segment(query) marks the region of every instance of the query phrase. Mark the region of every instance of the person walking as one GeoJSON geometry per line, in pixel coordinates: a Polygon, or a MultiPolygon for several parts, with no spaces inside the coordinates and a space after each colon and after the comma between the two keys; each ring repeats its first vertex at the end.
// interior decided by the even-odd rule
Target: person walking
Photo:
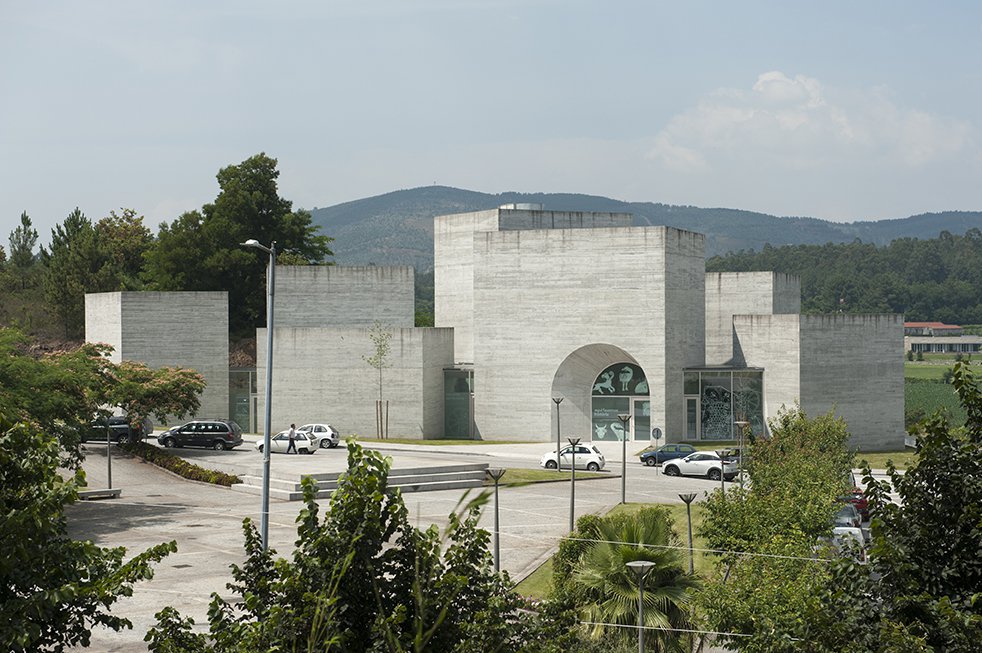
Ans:
{"type": "Polygon", "coordinates": [[[288,444],[287,453],[288,455],[291,451],[296,454],[298,453],[296,446],[296,433],[295,424],[291,423],[290,428],[288,434],[288,444]]]}

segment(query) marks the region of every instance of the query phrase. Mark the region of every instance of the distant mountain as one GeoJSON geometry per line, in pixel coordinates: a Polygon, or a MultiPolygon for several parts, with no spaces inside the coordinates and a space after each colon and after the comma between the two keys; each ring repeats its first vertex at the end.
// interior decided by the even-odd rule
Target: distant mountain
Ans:
{"type": "Polygon", "coordinates": [[[706,257],[738,250],[760,250],[764,245],[819,244],[856,240],[883,245],[899,238],[934,239],[944,230],[959,236],[972,227],[982,229],[982,212],[944,212],[923,214],[900,219],[845,223],[838,223],[807,217],[782,217],[742,210],[671,205],[647,202],[626,202],[603,197],[579,194],[515,193],[488,194],[442,186],[430,186],[393,192],[311,211],[314,223],[322,227],[322,233],[334,237],[335,261],[345,265],[414,265],[420,272],[433,267],[433,218],[438,215],[484,210],[511,203],[540,203],[547,210],[632,212],[636,225],[667,225],[706,234],[706,257]]]}

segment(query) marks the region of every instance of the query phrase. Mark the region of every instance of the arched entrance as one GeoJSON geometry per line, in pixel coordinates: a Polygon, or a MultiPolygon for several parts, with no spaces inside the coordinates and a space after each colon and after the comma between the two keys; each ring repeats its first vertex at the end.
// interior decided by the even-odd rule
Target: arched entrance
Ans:
{"type": "MultiPolygon", "coordinates": [[[[636,359],[621,348],[614,345],[598,343],[581,347],[570,354],[557,369],[552,386],[552,396],[565,398],[560,407],[563,438],[575,436],[586,440],[619,440],[624,433],[617,414],[626,413],[631,415],[629,439],[650,439],[651,411],[650,395],[644,371],[636,359]],[[610,387],[604,383],[609,380],[610,387]],[[609,379],[605,375],[610,372],[609,379]]],[[[557,409],[552,407],[552,435],[557,433],[557,409]]]]}

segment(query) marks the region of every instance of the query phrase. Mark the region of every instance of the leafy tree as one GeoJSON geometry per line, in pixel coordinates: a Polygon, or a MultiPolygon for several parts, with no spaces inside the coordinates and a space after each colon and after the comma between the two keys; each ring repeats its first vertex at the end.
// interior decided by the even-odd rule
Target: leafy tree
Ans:
{"type": "Polygon", "coordinates": [[[97,625],[117,630],[132,626],[128,620],[109,610],[118,598],[131,595],[134,582],[153,577],[152,565],[177,548],[173,542],[155,546],[123,563],[125,548],[102,549],[89,542],[75,541],[67,537],[63,506],[77,499],[77,479],[62,479],[59,473],[59,444],[57,439],[22,421],[14,421],[6,410],[0,410],[0,551],[0,614],[0,649],[13,652],[61,651],[68,647],[88,645],[91,628],[97,625]]]}
{"type": "Polygon", "coordinates": [[[525,605],[511,589],[508,577],[494,574],[488,547],[488,533],[476,528],[477,510],[487,496],[465,503],[453,516],[443,538],[434,527],[423,530],[411,526],[401,495],[387,489],[388,460],[351,442],[348,451],[348,469],[332,496],[330,509],[321,518],[312,481],[304,481],[305,506],[299,517],[296,547],[291,559],[277,558],[274,550],[263,550],[256,527],[247,519],[244,525],[247,558],[243,566],[233,566],[231,589],[241,599],[232,604],[214,594],[209,611],[209,637],[194,634],[193,622],[168,607],[157,614],[158,623],[145,637],[154,653],[175,651],[228,653],[265,650],[372,651],[521,651],[549,653],[572,650],[572,635],[554,630],[550,624],[521,609],[525,605]]]}
{"type": "Polygon", "coordinates": [[[143,286],[140,278],[145,264],[145,256],[152,246],[154,239],[153,234],[143,223],[143,216],[138,216],[135,210],[124,207],[119,215],[114,211],[97,223],[94,228],[99,235],[100,245],[104,250],[111,268],[116,286],[120,289],[137,290],[143,286]]]}
{"type": "Polygon", "coordinates": [[[147,266],[143,276],[150,286],[159,290],[228,290],[230,306],[230,328],[237,333],[246,332],[261,323],[265,315],[265,293],[259,291],[263,286],[268,259],[240,246],[250,238],[266,244],[276,241],[278,251],[293,255],[308,263],[319,263],[332,253],[329,248],[330,238],[318,234],[308,211],[292,209],[292,203],[278,195],[276,160],[261,153],[242,162],[222,169],[217,175],[220,191],[214,203],[205,205],[201,210],[186,213],[169,225],[161,224],[155,246],[147,253],[147,266]]]}
{"type": "Polygon", "coordinates": [[[378,371],[378,398],[376,405],[377,437],[383,439],[387,436],[388,402],[385,402],[383,411],[383,369],[389,365],[388,360],[391,348],[392,331],[380,322],[376,320],[368,330],[368,334],[373,346],[373,354],[363,358],[367,364],[378,371]]]}
{"type": "MultiPolygon", "coordinates": [[[[691,629],[693,590],[701,586],[699,579],[686,573],[684,554],[679,540],[666,509],[659,507],[647,507],[632,515],[624,514],[578,521],[576,532],[568,539],[576,545],[561,550],[562,561],[555,569],[556,595],[577,606],[583,620],[592,623],[610,623],[634,626],[637,622],[637,581],[626,565],[631,561],[644,560],[655,563],[645,580],[644,624],[663,629],[691,629]]],[[[660,651],[685,651],[688,637],[666,630],[652,630],[646,638],[660,651]]],[[[603,625],[591,628],[593,637],[599,637],[608,631],[603,625]]],[[[635,631],[621,631],[614,639],[633,638],[635,631]]]]}
{"type": "Polygon", "coordinates": [[[845,423],[830,413],[811,420],[797,407],[782,412],[771,425],[771,438],[754,440],[747,469],[751,480],[746,489],[730,488],[725,495],[716,490],[706,501],[703,531],[710,548],[729,552],[720,557],[720,577],[700,595],[705,620],[712,630],[738,634],[722,637],[727,647],[752,652],[805,650],[816,651],[860,650],[844,644],[850,641],[848,630],[825,606],[834,585],[830,562],[812,557],[818,538],[829,535],[837,497],[843,491],[850,473],[852,457],[846,449],[848,434],[845,423]],[[806,649],[796,642],[808,642],[806,649]]]}
{"type": "Polygon", "coordinates": [[[115,365],[105,357],[112,350],[106,345],[88,343],[68,351],[35,356],[27,338],[14,329],[0,329],[0,411],[37,425],[41,430],[59,439],[64,457],[63,464],[75,468],[81,460],[80,442],[97,416],[107,414],[107,407],[119,407],[137,421],[150,414],[163,421],[168,414],[180,417],[197,410],[204,385],[203,378],[196,371],[172,368],[150,369],[141,363],[127,362],[115,365]]]}

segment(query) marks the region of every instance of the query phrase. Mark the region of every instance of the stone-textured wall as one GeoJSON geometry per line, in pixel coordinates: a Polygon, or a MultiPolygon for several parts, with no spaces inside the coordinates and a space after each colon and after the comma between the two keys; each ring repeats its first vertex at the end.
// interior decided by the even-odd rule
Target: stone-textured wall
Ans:
{"type": "Polygon", "coordinates": [[[414,326],[415,314],[414,271],[411,266],[277,266],[275,281],[275,327],[357,327],[370,326],[375,320],[395,328],[414,326]]]}
{"type": "Polygon", "coordinates": [[[732,321],[733,315],[758,315],[798,313],[800,309],[800,280],[795,276],[773,272],[713,272],[705,274],[706,296],[706,365],[742,364],[740,360],[733,360],[733,342],[734,334],[732,321]]]}
{"type": "Polygon", "coordinates": [[[748,366],[765,367],[764,383],[765,417],[775,417],[783,404],[789,406],[796,401],[812,417],[832,410],[847,422],[854,446],[865,451],[902,449],[904,442],[904,388],[902,355],[903,324],[901,315],[787,315],[735,316],[733,320],[739,347],[748,366]]]}
{"type": "Polygon", "coordinates": [[[524,438],[547,440],[554,436],[553,386],[565,388],[569,402],[563,404],[563,433],[590,438],[589,393],[605,362],[631,361],[641,366],[648,378],[652,404],[652,425],[664,428],[669,418],[681,425],[682,415],[666,416],[666,393],[681,395],[681,365],[701,363],[704,304],[703,236],[666,227],[518,230],[475,234],[474,240],[475,414],[479,436],[485,439],[524,438]],[[666,344],[670,342],[677,350],[666,356],[666,344]]]}
{"type": "Polygon", "coordinates": [[[801,315],[801,405],[810,416],[833,410],[847,422],[853,444],[865,451],[902,450],[904,446],[904,377],[902,352],[903,334],[903,317],[897,314],[861,315],[801,315]]]}
{"type": "MultiPolygon", "coordinates": [[[[284,429],[291,423],[327,422],[339,429],[343,435],[356,434],[371,437],[375,436],[375,403],[378,397],[378,371],[363,360],[375,353],[367,329],[276,327],[273,335],[272,426],[274,433],[284,429]]],[[[433,328],[392,329],[391,350],[382,374],[383,399],[389,401],[389,433],[390,437],[439,438],[443,433],[443,368],[452,366],[454,330],[433,328]]],[[[259,395],[259,421],[262,425],[265,402],[266,329],[258,329],[257,334],[257,380],[259,395]]]]}
{"type": "Polygon", "coordinates": [[[226,292],[117,292],[86,295],[86,340],[103,341],[115,333],[119,334],[115,341],[108,341],[116,350],[114,360],[140,361],[151,367],[175,366],[194,369],[203,375],[207,383],[197,415],[203,417],[225,418],[229,417],[228,330],[228,296],[226,292]]]}

